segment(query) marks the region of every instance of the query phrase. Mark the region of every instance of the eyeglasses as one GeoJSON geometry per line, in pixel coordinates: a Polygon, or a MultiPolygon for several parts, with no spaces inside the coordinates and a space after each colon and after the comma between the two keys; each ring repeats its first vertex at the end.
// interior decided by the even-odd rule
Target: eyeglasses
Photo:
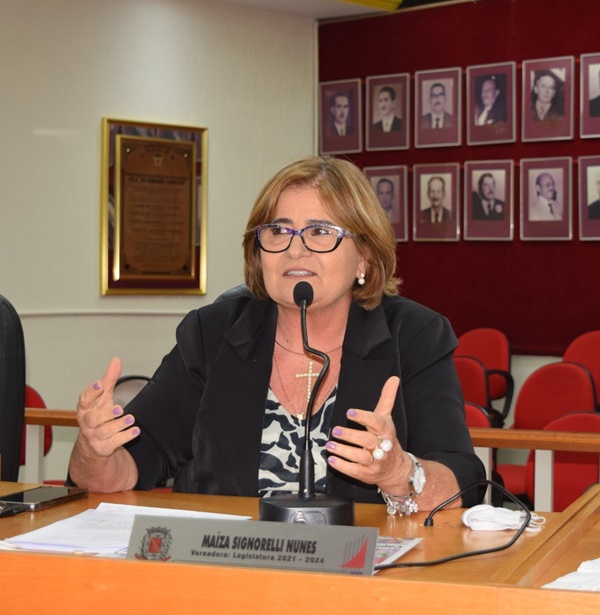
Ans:
{"type": "Polygon", "coordinates": [[[273,253],[285,252],[290,246],[294,236],[299,235],[305,247],[310,251],[318,253],[332,252],[337,248],[344,237],[351,238],[351,233],[335,225],[322,223],[310,225],[299,230],[294,229],[277,224],[265,224],[255,228],[254,233],[256,240],[263,251],[273,253]]]}

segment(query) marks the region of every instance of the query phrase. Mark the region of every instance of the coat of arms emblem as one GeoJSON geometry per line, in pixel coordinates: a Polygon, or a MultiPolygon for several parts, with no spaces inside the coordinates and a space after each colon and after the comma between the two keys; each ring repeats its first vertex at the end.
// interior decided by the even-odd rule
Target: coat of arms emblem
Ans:
{"type": "Polygon", "coordinates": [[[136,559],[140,559],[160,561],[169,561],[171,557],[169,553],[172,542],[172,536],[169,528],[159,527],[151,527],[146,529],[146,533],[142,539],[139,552],[135,554],[136,559]]]}

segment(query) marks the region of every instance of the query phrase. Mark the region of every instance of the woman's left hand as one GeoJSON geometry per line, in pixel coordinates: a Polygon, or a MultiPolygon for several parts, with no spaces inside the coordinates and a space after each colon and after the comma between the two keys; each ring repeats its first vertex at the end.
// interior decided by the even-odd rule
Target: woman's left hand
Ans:
{"type": "Polygon", "coordinates": [[[327,442],[326,449],[333,454],[328,456],[327,461],[332,467],[349,476],[368,484],[376,484],[383,489],[390,488],[402,481],[401,477],[408,474],[412,465],[397,439],[395,427],[391,415],[400,380],[397,376],[392,376],[385,383],[376,407],[373,411],[350,409],[346,413],[349,419],[365,427],[367,431],[337,426],[333,428],[332,433],[336,440],[327,442]],[[381,444],[387,440],[391,443],[391,450],[385,451],[382,458],[375,459],[372,452],[377,448],[382,451],[381,444]]]}

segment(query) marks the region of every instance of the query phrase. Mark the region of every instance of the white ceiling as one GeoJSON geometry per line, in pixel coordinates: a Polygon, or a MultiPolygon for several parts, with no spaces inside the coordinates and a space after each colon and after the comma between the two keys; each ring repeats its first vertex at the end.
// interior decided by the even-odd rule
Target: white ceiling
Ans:
{"type": "Polygon", "coordinates": [[[344,17],[349,17],[368,14],[385,13],[386,11],[379,10],[340,0],[215,0],[220,2],[257,8],[302,17],[317,19],[326,19],[344,17]]]}

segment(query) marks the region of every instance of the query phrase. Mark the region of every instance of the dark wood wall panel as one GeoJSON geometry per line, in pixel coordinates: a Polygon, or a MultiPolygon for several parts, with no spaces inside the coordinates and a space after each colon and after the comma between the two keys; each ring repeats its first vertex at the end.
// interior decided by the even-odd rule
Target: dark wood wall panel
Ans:
{"type": "MultiPolygon", "coordinates": [[[[579,138],[579,55],[600,52],[600,4],[592,0],[482,0],[465,3],[349,21],[323,23],[319,27],[319,68],[321,81],[360,78],[363,84],[363,111],[365,107],[365,83],[368,76],[407,72],[411,74],[411,110],[414,105],[414,71],[459,66],[463,71],[463,146],[415,149],[411,118],[411,148],[403,151],[378,151],[346,155],[360,166],[408,165],[408,201],[412,203],[412,165],[424,163],[461,163],[459,206],[463,203],[462,164],[468,160],[514,159],[515,163],[514,192],[515,214],[515,238],[509,242],[460,241],[456,243],[409,242],[398,244],[398,271],[405,281],[404,295],[425,304],[448,316],[458,334],[477,326],[493,326],[505,331],[516,354],[561,354],[568,343],[580,333],[600,327],[600,242],[578,240],[578,156],[600,154],[600,139],[579,138]],[[575,56],[574,81],[575,100],[574,139],[566,141],[521,142],[521,61],[569,55],[575,56]],[[519,240],[520,183],[519,159],[528,158],[572,156],[573,239],[569,241],[523,241],[519,240]],[[468,65],[516,61],[517,142],[506,144],[467,146],[465,123],[465,72],[468,65]]],[[[412,229],[412,204],[409,209],[409,225],[412,229]]]]}

